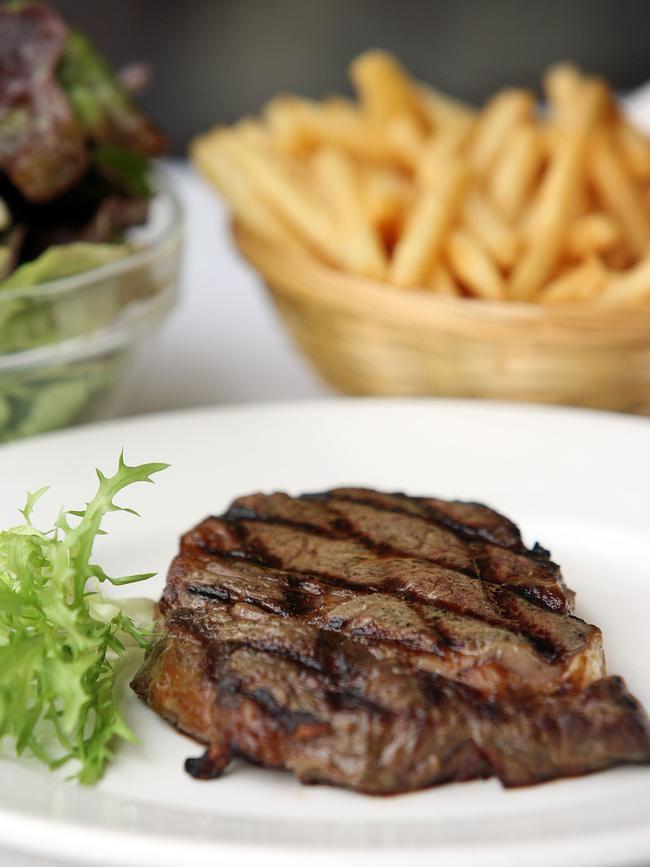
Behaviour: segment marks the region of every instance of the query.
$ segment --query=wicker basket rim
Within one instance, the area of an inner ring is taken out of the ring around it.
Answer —
[[[606,348],[620,352],[637,351],[650,352],[650,305],[619,307],[592,304],[554,305],[444,297],[420,290],[397,289],[390,285],[340,271],[298,251],[283,249],[233,223],[234,239],[242,255],[260,274],[279,302],[285,302],[313,320],[345,317],[362,328],[381,328],[396,339],[431,341],[442,335],[461,337],[481,341],[497,341],[514,346],[532,342],[551,351],[556,349],[595,351]]]
[[[241,253],[273,286],[276,291],[296,295],[340,310],[345,308],[357,314],[372,312],[372,317],[392,322],[400,320],[424,327],[435,323],[438,327],[447,319],[511,327],[524,325],[572,328],[580,330],[594,326],[614,331],[624,328],[639,336],[644,334],[650,340],[650,305],[642,304],[617,307],[591,304],[542,305],[537,303],[502,301],[441,296],[418,289],[401,289],[389,284],[341,271],[299,251],[279,248],[233,220],[232,227],[234,239]]]

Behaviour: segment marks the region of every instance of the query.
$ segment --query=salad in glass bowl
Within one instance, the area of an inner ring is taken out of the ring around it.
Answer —
[[[114,73],[82,34],[70,28],[52,8],[37,3],[11,2],[0,8],[0,442],[57,428],[83,419],[115,412],[124,393],[130,356],[170,309],[177,294],[183,221],[178,203],[154,157],[164,153],[165,137],[136,106],[130,89],[143,80],[143,67],[132,66],[121,77]]]

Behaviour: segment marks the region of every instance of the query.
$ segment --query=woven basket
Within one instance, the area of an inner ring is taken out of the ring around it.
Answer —
[[[616,308],[593,305],[549,306],[443,297],[417,290],[403,290],[338,271],[304,254],[270,245],[237,224],[233,235],[242,254],[262,276],[297,344],[327,381],[345,393],[360,395],[429,395],[474,397],[574,405],[650,414],[650,307]]]

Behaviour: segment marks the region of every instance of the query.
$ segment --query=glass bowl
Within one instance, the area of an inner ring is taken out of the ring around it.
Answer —
[[[0,443],[86,421],[119,413],[128,394],[128,375],[133,366],[133,356],[173,307],[178,294],[182,241],[182,209],[163,171],[158,169],[155,176],[155,191],[146,225],[129,230],[127,239],[135,249],[125,257],[92,270],[26,288],[0,290]]]

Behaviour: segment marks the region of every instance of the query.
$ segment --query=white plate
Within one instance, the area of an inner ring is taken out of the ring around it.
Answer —
[[[123,445],[130,463],[163,459],[173,464],[154,487],[140,485],[121,497],[144,514],[140,521],[121,513],[110,516],[111,534],[101,540],[97,558],[110,571],[166,570],[181,531],[211,512],[219,512],[235,494],[256,490],[312,491],[343,483],[483,500],[516,519],[530,542],[540,539],[562,564],[569,584],[578,591],[578,613],[603,627],[610,672],[624,674],[632,691],[650,708],[650,558],[648,528],[650,512],[650,423],[644,420],[582,411],[449,401],[341,401],[211,410],[116,421],[0,449],[1,527],[13,522],[25,490],[51,483],[50,509],[77,504],[93,492],[93,466],[111,470]],[[125,691],[124,707],[143,745],[120,748],[116,761],[98,787],[85,789],[22,761],[6,760],[0,764],[0,845],[74,861],[127,865],[283,865],[393,865],[398,857],[413,865],[616,865],[644,863],[650,852],[650,768],[632,767],[522,790],[505,791],[494,781],[465,783],[393,798],[371,798],[335,789],[302,787],[289,775],[239,765],[222,781],[194,782],[182,771],[182,759],[200,748],[174,732]],[[163,577],[151,581],[149,593],[158,595]]]

